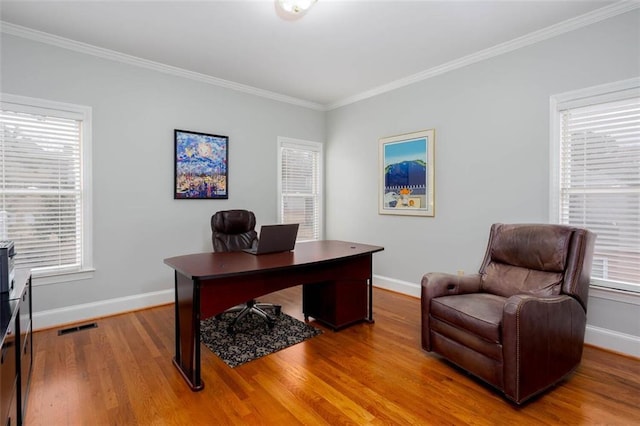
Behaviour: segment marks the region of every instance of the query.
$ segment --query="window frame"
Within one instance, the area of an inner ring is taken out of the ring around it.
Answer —
[[[318,222],[317,227],[318,231],[317,240],[322,240],[324,237],[324,190],[323,186],[324,176],[324,155],[322,143],[304,140],[285,137],[278,137],[277,142],[277,195],[278,199],[277,204],[277,217],[278,223],[283,223],[283,213],[282,162],[282,149],[286,147],[297,147],[308,150],[318,152],[319,158],[317,182],[318,192],[317,196],[318,206]],[[311,240],[306,240],[298,239],[298,241],[313,241]]]
[[[80,175],[82,220],[81,229],[81,241],[80,268],[72,270],[67,269],[59,270],[53,268],[40,271],[36,270],[32,271],[33,286],[53,284],[92,278],[95,270],[93,266],[93,254],[92,171],[92,107],[73,104],[0,92],[0,104],[5,109],[35,114],[46,114],[54,116],[77,119],[81,121],[80,144],[81,177]]]
[[[561,208],[560,204],[561,190],[560,180],[561,176],[561,142],[562,110],[568,108],[577,108],[585,106],[613,102],[626,98],[640,96],[640,77],[615,82],[572,91],[550,96],[550,149],[549,153],[550,165],[549,210],[549,222],[561,224]],[[615,283],[602,279],[591,277],[591,287],[597,289],[599,294],[612,293],[625,294],[640,300],[640,284]],[[596,247],[598,243],[596,238]]]

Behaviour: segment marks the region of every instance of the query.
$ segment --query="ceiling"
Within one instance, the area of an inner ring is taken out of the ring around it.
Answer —
[[[443,69],[500,48],[539,33],[552,33],[557,26],[568,27],[577,18],[597,14],[621,3],[600,0],[512,1],[442,1],[320,0],[300,19],[285,19],[273,0],[195,1],[128,1],[104,0],[46,1],[0,0],[0,16],[4,31],[24,27],[119,53],[124,57],[142,58],[148,63],[168,65],[217,82],[234,84],[244,90],[288,98],[322,109],[331,108],[385,88],[428,75],[429,71]]]

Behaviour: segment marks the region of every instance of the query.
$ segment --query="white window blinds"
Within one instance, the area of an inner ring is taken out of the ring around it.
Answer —
[[[81,270],[83,259],[82,160],[81,153],[83,113],[65,111],[7,102],[2,102],[0,110],[0,238],[11,240],[15,243],[17,265],[38,271],[55,273]]]
[[[280,190],[279,205],[279,218],[281,223],[299,223],[298,240],[302,241],[320,239],[322,234],[321,225],[322,197],[321,185],[322,179],[322,145],[318,143],[299,141],[287,139],[281,139],[279,145],[279,186]]]
[[[624,290],[640,291],[640,98],[637,91],[616,92],[612,95],[585,98],[558,104],[560,134],[559,189],[559,222],[588,228],[597,234],[593,265],[592,280],[596,284]]]

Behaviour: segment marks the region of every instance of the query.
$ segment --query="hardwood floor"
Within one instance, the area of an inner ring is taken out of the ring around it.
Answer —
[[[349,425],[378,424],[389,425],[470,424],[479,425],[566,424],[631,425],[640,421],[640,361],[586,346],[582,364],[567,381],[522,407],[512,405],[490,388],[420,347],[420,312],[418,299],[375,288],[374,299],[375,324],[359,324],[336,333],[326,329],[322,335],[232,370],[202,345],[202,372],[205,388],[200,392],[191,392],[171,361],[174,351],[173,305],[169,305],[97,320],[98,327],[58,336],[56,329],[34,333],[34,365],[26,419],[26,425],[206,425],[240,424],[253,425]],[[301,319],[301,288],[292,288],[263,297],[262,301],[282,303],[284,312]]]

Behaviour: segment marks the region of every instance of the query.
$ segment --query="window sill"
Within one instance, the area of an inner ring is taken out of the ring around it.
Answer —
[[[589,296],[591,297],[616,301],[640,306],[640,293],[630,291],[626,291],[608,288],[599,286],[591,285],[589,292]]]
[[[85,269],[80,271],[56,273],[54,274],[50,272],[46,273],[40,273],[34,272],[32,275],[32,286],[39,286],[63,283],[66,282],[84,280],[93,278],[95,269],[91,268],[92,269]]]

